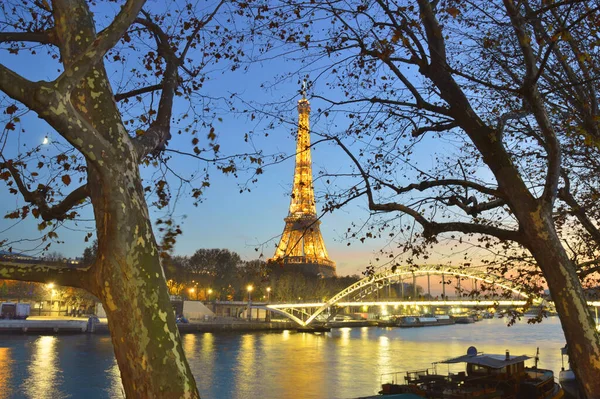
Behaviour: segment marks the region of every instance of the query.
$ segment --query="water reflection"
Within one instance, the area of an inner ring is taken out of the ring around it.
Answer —
[[[125,398],[125,393],[121,381],[120,369],[119,371],[118,365],[115,358],[113,365],[106,370],[105,371],[108,381],[108,389],[106,390],[109,398]]]
[[[0,399],[6,399],[10,397],[11,391],[11,381],[12,375],[11,371],[13,362],[11,358],[11,348],[0,348]]]
[[[552,318],[539,325],[530,326],[523,322],[507,329],[503,320],[485,320],[475,324],[413,329],[385,328],[342,328],[320,335],[292,332],[239,334],[233,333],[211,334],[187,334],[182,336],[182,344],[203,398],[210,399],[230,398],[236,399],[257,398],[271,399],[299,397],[309,399],[345,399],[376,394],[380,387],[380,376],[385,373],[430,368],[433,362],[464,354],[469,346],[474,345],[480,351],[503,354],[507,348],[515,355],[525,354],[535,355],[536,347],[540,347],[540,367],[560,370],[560,349],[564,344],[564,338],[557,318]],[[11,336],[1,341],[4,348],[0,348],[0,399],[51,398],[72,398],[99,399],[124,397],[109,336],[77,335],[53,337]],[[439,371],[447,371],[447,365],[438,365]]]
[[[58,338],[54,336],[41,336],[35,342],[31,362],[28,368],[29,377],[24,380],[21,388],[29,397],[43,399],[65,398],[67,396],[58,389],[62,379],[62,371],[57,365],[58,356],[56,346]]]

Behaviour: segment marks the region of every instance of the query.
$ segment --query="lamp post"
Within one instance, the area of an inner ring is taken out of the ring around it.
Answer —
[[[207,298],[210,303],[210,297],[213,291],[210,287],[207,292],[208,294]]]
[[[188,290],[189,294],[189,298],[192,299],[192,295],[194,294],[195,290],[195,288],[189,288]]]
[[[48,283],[46,286],[46,288],[48,288],[50,292],[50,301],[49,312],[49,316],[51,316],[52,305],[52,301],[54,292],[53,287],[54,289],[54,284],[52,283]]]
[[[251,292],[253,291],[253,287],[252,285],[248,285],[247,287],[248,297],[248,321],[251,321]]]
[[[268,310],[267,309],[265,316],[265,320],[266,322],[270,322],[271,321],[270,316],[271,318],[270,313],[272,313]],[[267,293],[267,303],[270,303],[270,297],[271,287],[267,287],[266,289]]]

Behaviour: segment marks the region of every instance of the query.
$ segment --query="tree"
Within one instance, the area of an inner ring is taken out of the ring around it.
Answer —
[[[82,264],[85,265],[90,265],[94,263],[96,259],[98,251],[98,241],[94,239],[93,245],[85,248],[83,253],[82,256]]]
[[[268,31],[268,58],[280,48],[302,66],[292,79],[309,73],[328,92],[312,96],[325,105],[319,110],[329,129],[320,135],[333,143],[347,156],[354,169],[334,172],[323,171],[321,178],[330,180],[326,209],[332,211],[363,197],[377,222],[354,235],[361,239],[391,235],[410,262],[429,258],[429,249],[441,240],[472,240],[480,247],[509,251],[501,266],[508,269],[516,259],[528,260],[539,268],[551,292],[568,343],[574,370],[588,398],[600,397],[600,341],[586,303],[568,239],[557,227],[556,209],[566,206],[562,217],[577,226],[593,243],[598,224],[593,207],[584,208],[580,191],[579,204],[569,198],[569,178],[584,188],[585,173],[597,180],[590,165],[581,162],[582,155],[596,154],[598,123],[596,87],[599,75],[595,66],[598,6],[590,1],[547,2],[543,1],[377,1],[340,1],[283,2],[265,12],[266,3],[257,2],[249,13],[261,13],[254,26],[257,35]],[[419,150],[435,160],[432,168],[417,166]],[[588,202],[598,191],[588,187]],[[435,147],[440,140],[446,143],[444,149]],[[578,169],[568,168],[576,162]]]
[[[237,253],[224,249],[198,249],[190,258],[186,265],[186,269],[188,276],[197,281],[201,286],[208,287],[212,287],[217,296],[222,292],[230,287],[238,288],[238,271],[242,264],[242,260]]]
[[[138,165],[164,165],[168,157],[162,156],[171,137],[174,101],[178,96],[190,101],[201,88],[206,77],[202,70],[208,61],[235,57],[221,52],[227,29],[207,27],[223,3],[214,4],[211,9],[199,10],[185,1],[172,4],[163,14],[144,8],[145,0],[126,0],[112,15],[111,2],[100,3],[81,0],[19,1],[0,4],[4,29],[0,34],[1,49],[19,59],[26,53],[41,65],[54,62],[59,74],[51,80],[31,80],[8,66],[6,55],[0,65],[0,90],[7,96],[2,98],[6,123],[2,136],[3,144],[13,135],[25,133],[28,114],[32,113],[46,123],[43,128],[55,132],[57,153],[47,159],[36,145],[27,149],[2,147],[0,178],[6,182],[10,193],[20,195],[27,204],[6,215],[13,219],[37,218],[46,244],[57,239],[56,226],[77,218],[80,206],[90,203],[93,209],[97,242],[97,256],[91,265],[80,268],[27,264],[3,260],[0,265],[0,278],[42,282],[82,288],[99,298],[106,310],[115,353],[127,397],[199,397],[196,384],[183,352],[161,265],[160,251],[151,224],[146,198],[146,192],[155,193],[157,207],[166,207],[169,199],[168,184],[164,178],[147,187],[143,186]],[[202,104],[203,112],[196,112],[194,104],[178,120],[177,128],[194,135],[206,128],[208,140],[192,139],[193,152],[186,154],[209,163],[219,151],[207,101]],[[167,219],[159,222],[165,238],[161,249],[169,250],[180,230]],[[192,195],[197,199],[209,183],[201,179],[200,186],[192,189]],[[227,173],[235,170],[232,158],[226,158],[222,170]],[[140,64],[133,66],[127,62],[130,58]],[[124,82],[118,82],[116,76],[126,76]]]

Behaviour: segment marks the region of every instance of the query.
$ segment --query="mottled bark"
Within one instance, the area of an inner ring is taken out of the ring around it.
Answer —
[[[58,285],[89,289],[90,273],[88,272],[89,268],[79,268],[46,264],[42,261],[35,263],[28,262],[28,263],[8,261],[0,261],[0,279],[4,279],[45,283],[54,283]]]
[[[101,189],[92,190],[92,202],[99,217],[103,217],[102,230],[98,230],[99,259],[92,284],[94,294],[100,298],[106,310],[115,352],[127,396],[133,398],[155,398],[160,397],[187,398],[198,397],[196,384],[183,352],[160,261],[158,250],[152,230],[137,167],[135,150],[130,145],[128,154],[124,153],[118,162],[108,162],[122,167],[102,171],[100,178],[102,182]]]
[[[572,367],[588,399],[600,398],[600,381],[597,374],[600,369],[600,343],[593,318],[589,310],[581,284],[576,272],[576,267],[569,258],[555,230],[554,222],[549,212],[532,211],[528,222],[523,223],[528,248],[536,260],[545,277],[558,313],[566,340],[569,345],[569,355]]]

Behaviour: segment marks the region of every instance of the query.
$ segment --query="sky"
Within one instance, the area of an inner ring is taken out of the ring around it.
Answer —
[[[272,256],[283,228],[289,205],[294,166],[295,137],[293,133],[297,119],[296,102],[300,99],[299,86],[296,81],[282,81],[272,88],[270,83],[276,81],[278,74],[285,70],[291,70],[297,66],[281,60],[271,60],[251,65],[247,72],[240,70],[225,74],[215,73],[202,90],[209,94],[227,96],[235,92],[245,103],[264,104],[279,102],[289,105],[289,112],[285,115],[286,123],[265,137],[257,136],[253,144],[267,153],[281,152],[291,156],[284,161],[266,168],[256,184],[251,185],[251,192],[239,193],[239,186],[248,177],[242,173],[238,179],[218,172],[211,172],[211,185],[198,206],[194,206],[191,197],[183,196],[174,205],[174,214],[182,225],[183,233],[178,239],[174,253],[178,255],[190,255],[199,248],[225,248],[238,253],[247,261],[261,256],[266,260]],[[386,241],[347,242],[343,236],[352,223],[359,224],[368,217],[365,201],[360,199],[337,211],[322,217],[321,231],[331,260],[336,261],[338,275],[361,274],[376,257],[376,253]],[[54,146],[61,143],[61,138],[44,122],[30,114],[23,117],[26,133],[11,134],[4,152],[7,157],[17,152],[17,148],[40,145],[47,135],[52,142],[41,151],[48,154],[57,152]],[[253,150],[243,139],[244,134],[260,126],[245,115],[229,113],[216,126],[216,132],[224,153],[246,152]],[[23,52],[17,57],[0,55],[3,64],[32,80],[51,80],[57,76],[57,63],[40,53],[33,56]],[[50,251],[57,251],[69,257],[81,256],[84,248],[91,244],[83,239],[87,231],[94,231],[90,206],[81,212],[81,221],[61,228],[60,237],[65,243],[53,245]],[[350,162],[340,149],[328,144],[321,144],[312,149],[313,177],[320,170],[343,170]],[[33,239],[38,236],[37,221],[31,217],[15,225],[13,220],[0,219],[0,239]],[[24,206],[23,199],[8,194],[4,183],[0,183],[0,214],[13,211],[15,206]],[[175,170],[188,171],[202,165],[190,158],[178,157],[170,164]],[[170,148],[189,148],[190,136],[174,136],[170,144]],[[416,155],[415,159],[427,170],[435,161],[432,150],[429,154]],[[35,246],[31,241],[15,243],[13,250],[25,252]],[[330,128],[325,122],[312,119],[311,128],[317,132]],[[444,143],[430,141],[428,150],[444,147]],[[325,187],[318,178],[315,182],[315,190],[322,193]],[[310,100],[313,110],[325,106],[317,100]],[[151,176],[152,170],[142,168],[142,174],[146,179]],[[323,94],[326,87],[312,87],[314,93]],[[439,259],[447,259],[442,247],[437,253]],[[342,119],[335,121],[341,129],[346,122]],[[154,218],[161,215],[151,209]],[[319,211],[323,204],[317,201]],[[175,114],[184,110],[176,108]],[[3,101],[0,106],[11,104]],[[241,109],[244,103],[237,103]]]

